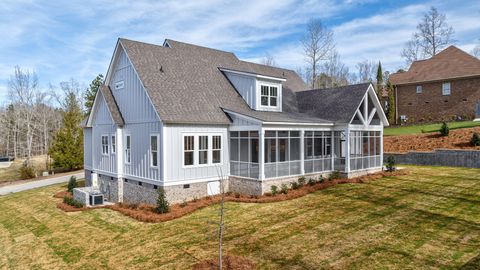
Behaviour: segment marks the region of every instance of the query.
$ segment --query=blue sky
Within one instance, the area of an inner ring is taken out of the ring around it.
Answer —
[[[161,44],[165,38],[188,42],[234,52],[239,58],[257,62],[267,53],[273,56],[279,66],[294,69],[305,65],[299,41],[309,18],[319,18],[334,31],[336,46],[342,60],[353,71],[356,63],[364,60],[381,61],[385,69],[393,71],[405,65],[399,54],[405,42],[409,40],[420,18],[432,5],[447,15],[448,22],[455,30],[455,45],[469,52],[480,40],[480,0],[454,1],[398,1],[354,0],[296,1],[292,0],[234,1],[229,2],[216,0],[192,1],[92,1],[64,1],[6,0],[0,6],[0,103],[5,103],[9,78],[16,65],[37,72],[42,88],[74,78],[86,86],[99,73],[105,74],[117,39],[121,37]]]

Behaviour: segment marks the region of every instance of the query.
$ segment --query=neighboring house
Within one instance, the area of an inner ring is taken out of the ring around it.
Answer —
[[[454,46],[450,46],[436,55],[429,59],[413,62],[408,71],[404,72],[398,72],[390,75],[390,82],[395,86],[396,100],[396,120],[400,123],[434,122],[452,120],[470,120],[474,118],[476,109],[480,104],[480,60]]]
[[[272,185],[288,184],[303,175],[310,177],[326,176],[336,170],[349,177],[382,170],[383,127],[389,125],[371,83],[321,90],[310,90],[294,71],[241,61],[232,53],[169,40],[160,46],[119,38],[104,83],[96,97],[92,111],[84,125],[86,186],[97,186],[109,201],[142,202],[155,203],[158,188],[164,188],[168,201],[177,202],[219,193],[219,178],[221,174],[229,177],[226,187],[228,191],[254,195],[260,195],[270,191]]]

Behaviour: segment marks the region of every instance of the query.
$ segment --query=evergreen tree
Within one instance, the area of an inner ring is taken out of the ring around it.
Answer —
[[[83,117],[83,113],[81,109],[80,105],[74,92],[68,92],[66,95],[65,107],[62,112],[63,116],[63,126],[56,134],[52,145],[49,152],[54,161],[53,166],[57,168],[66,168],[71,170],[81,168],[83,165],[83,132],[80,126]]]
[[[377,95],[380,97],[381,93],[381,90],[383,86],[383,75],[382,68],[380,60],[378,66],[377,70],[376,83],[377,83],[376,88]]]
[[[396,123],[395,108],[396,104],[395,103],[395,96],[393,86],[390,82],[391,81],[387,81],[387,85],[386,85],[388,93],[388,106],[387,117],[390,124],[394,124]]]
[[[89,114],[93,106],[94,100],[97,92],[100,86],[102,85],[104,80],[104,76],[100,73],[90,84],[89,88],[87,88],[84,95],[85,101],[85,105],[87,114]]]

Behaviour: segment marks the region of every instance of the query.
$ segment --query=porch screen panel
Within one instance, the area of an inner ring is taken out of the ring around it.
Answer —
[[[360,170],[364,169],[380,167],[382,165],[381,156],[381,139],[379,131],[350,131],[350,170]]]
[[[304,151],[305,155],[304,160],[304,165],[305,173],[329,171],[331,170],[331,152],[332,148],[331,146],[332,140],[330,131],[306,131],[304,135]]]
[[[300,154],[301,150],[300,145],[300,131],[290,131],[280,130],[278,131],[266,131],[265,134],[265,177],[269,178],[301,174],[301,158]]]
[[[244,131],[238,132],[233,130],[230,134],[230,171],[231,175],[232,175],[250,178],[258,178],[259,174],[258,155],[259,154],[258,131]]]

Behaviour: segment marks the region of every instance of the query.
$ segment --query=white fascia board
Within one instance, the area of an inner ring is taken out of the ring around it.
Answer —
[[[269,76],[263,75],[247,72],[233,70],[222,68],[220,68],[218,69],[224,72],[228,72],[230,73],[242,75],[252,77],[263,79],[271,80],[276,81],[284,82],[287,80],[283,78]]]
[[[226,112],[234,115],[257,123],[263,125],[278,125],[299,126],[332,126],[335,124],[333,123],[318,123],[298,122],[265,122],[256,118],[255,118],[238,113],[231,111],[227,109],[222,109]]]
[[[387,118],[384,112],[381,104],[373,88],[373,86],[371,83],[368,89],[368,94],[372,97],[372,101],[374,102],[377,109],[377,112],[382,120],[384,126],[389,126],[389,123]]]

